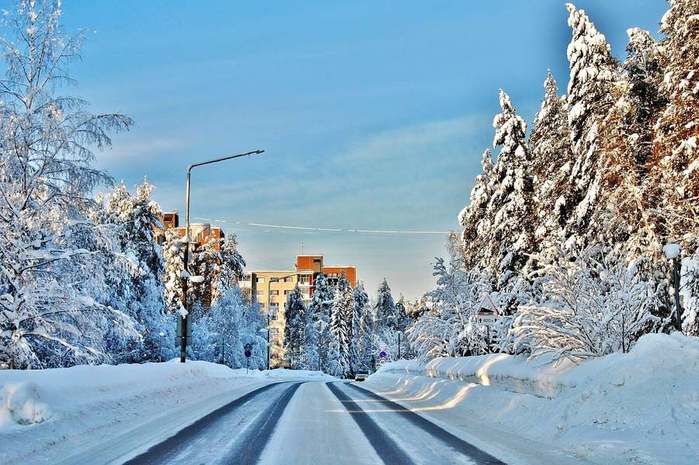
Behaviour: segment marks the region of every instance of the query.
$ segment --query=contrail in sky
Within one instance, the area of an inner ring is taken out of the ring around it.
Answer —
[[[320,227],[306,226],[270,224],[265,223],[247,222],[241,222],[239,221],[231,222],[219,219],[215,220],[211,220],[207,218],[193,218],[197,220],[218,223],[230,223],[254,227],[273,229],[296,230],[305,231],[328,232],[342,232],[349,233],[372,234],[403,235],[448,235],[449,231],[435,231],[413,230],[387,230],[375,229],[343,228]]]

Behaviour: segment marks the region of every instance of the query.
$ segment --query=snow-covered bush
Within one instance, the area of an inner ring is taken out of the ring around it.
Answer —
[[[566,358],[575,361],[616,352],[628,352],[638,337],[647,331],[654,318],[649,311],[656,301],[652,284],[641,279],[635,264],[626,265],[616,257],[602,253],[599,249],[589,248],[579,253],[560,253],[553,263],[546,265],[542,271],[542,286],[546,293],[541,303],[520,307],[512,329],[519,343],[531,347],[532,355],[552,354],[555,359]]]

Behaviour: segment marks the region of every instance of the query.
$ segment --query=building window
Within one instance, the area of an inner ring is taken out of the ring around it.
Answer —
[[[264,278],[262,277],[258,277],[256,281],[258,283],[264,283]]]
[[[279,290],[270,290],[270,295],[277,296],[279,295]]]
[[[310,280],[308,275],[300,275],[299,278],[298,282],[301,284],[307,284],[311,281]]]

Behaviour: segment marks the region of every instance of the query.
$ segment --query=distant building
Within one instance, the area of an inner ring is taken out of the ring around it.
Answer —
[[[190,238],[201,247],[211,240],[217,240],[213,247],[217,250],[220,250],[220,240],[225,238],[225,234],[222,228],[205,223],[190,223]],[[177,212],[163,212],[161,219],[163,227],[156,230],[156,239],[159,244],[164,244],[166,231],[173,229],[180,238],[184,238],[186,234],[186,227],[179,224],[179,216]]]
[[[336,285],[339,279],[343,274],[348,280],[351,287],[355,287],[357,282],[357,271],[355,266],[324,266],[323,255],[298,255],[296,259],[295,270],[269,270],[251,271],[244,274],[240,282],[241,289],[251,302],[257,302],[264,314],[269,312],[272,367],[283,366],[283,336],[285,324],[284,309],[288,294],[298,285],[306,304],[310,303],[313,295],[315,281],[320,273],[326,274],[331,285]]]
[[[221,247],[221,240],[225,238],[225,234],[222,228],[205,223],[190,223],[190,236],[195,244],[202,246],[206,244],[210,241],[214,241],[213,248],[218,251]],[[183,238],[186,236],[186,227],[179,224],[179,216],[177,212],[163,212],[161,218],[162,228],[156,228],[155,235],[156,241],[162,245],[165,241],[167,231],[174,231],[178,237]],[[212,283],[205,283],[196,285],[205,285],[209,288],[202,294],[204,295],[202,304],[205,308],[211,306],[212,296]]]

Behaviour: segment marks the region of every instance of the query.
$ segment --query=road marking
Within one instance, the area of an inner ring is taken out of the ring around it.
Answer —
[[[401,405],[364,388],[358,386],[354,384],[349,384],[350,387],[366,395],[390,408],[395,413],[403,416],[409,421],[416,426],[447,445],[456,451],[468,457],[473,460],[479,465],[506,465],[505,463],[433,423],[422,416]]]
[[[345,407],[348,412],[362,431],[378,455],[386,465],[414,465],[414,463],[403,450],[399,447],[395,441],[391,438],[348,396],[332,383],[329,382],[325,384],[329,389]]]

